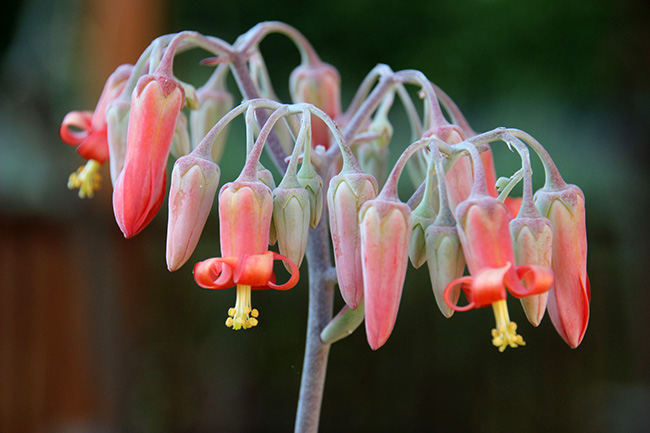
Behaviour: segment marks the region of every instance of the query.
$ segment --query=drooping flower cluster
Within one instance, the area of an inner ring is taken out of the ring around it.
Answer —
[[[578,186],[566,185],[546,150],[532,137],[520,130],[500,128],[479,135],[473,131],[452,100],[417,70],[392,71],[387,65],[377,65],[361,84],[347,110],[341,110],[340,78],[335,68],[322,62],[301,34],[282,23],[263,23],[250,30],[233,44],[189,31],[157,38],[134,65],[122,66],[110,77],[94,112],[72,112],[65,117],[59,134],[66,143],[78,146],[78,153],[90,162],[70,177],[69,187],[80,188],[80,197],[91,197],[98,186],[98,170],[105,161],[110,161],[115,219],[126,238],[136,235],[156,216],[164,201],[167,180],[166,167],[170,157],[175,159],[170,185],[166,258],[169,271],[178,270],[191,258],[212,209],[220,180],[219,160],[223,155],[232,121],[243,115],[246,129],[246,162],[238,178],[221,186],[218,197],[221,256],[204,260],[193,266],[197,285],[215,290],[237,286],[236,305],[228,310],[227,326],[240,330],[257,326],[259,313],[251,304],[251,289],[291,289],[299,280],[299,269],[317,225],[329,224],[336,280],[346,307],[322,330],[321,339],[328,344],[350,334],[364,320],[368,342],[374,350],[385,344],[395,325],[409,260],[416,269],[427,263],[433,293],[442,314],[448,318],[456,311],[492,306],[496,321],[491,340],[500,350],[525,344],[508,314],[507,293],[521,299],[526,316],[537,327],[547,310],[558,333],[573,348],[583,339],[589,316],[590,289],[586,269],[585,198]],[[302,62],[290,77],[291,104],[281,103],[274,93],[258,45],[272,31],[289,36],[300,50]],[[202,63],[216,67],[212,77],[198,90],[172,74],[175,54],[196,47],[215,53]],[[390,145],[396,146],[389,114],[397,98],[406,111],[413,139],[389,171]],[[512,176],[497,179],[489,143],[500,141],[517,150],[523,167]],[[533,195],[529,148],[542,159],[546,177],[545,186]],[[407,203],[398,197],[398,180],[406,168],[415,190]],[[225,77],[232,71],[245,101],[235,107]],[[259,159],[266,149],[283,177],[279,183]],[[274,262],[280,260],[291,275],[285,284],[276,284]],[[425,105],[420,117],[406,86],[415,86]],[[523,180],[523,197],[508,197],[515,185]]]

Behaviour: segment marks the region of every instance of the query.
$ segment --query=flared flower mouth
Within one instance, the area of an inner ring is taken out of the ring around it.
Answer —
[[[548,268],[539,266],[525,265],[514,267],[509,261],[505,266],[498,268],[487,268],[480,271],[473,276],[462,277],[451,282],[444,290],[444,299],[449,308],[459,312],[488,306],[492,306],[494,311],[496,326],[492,331],[492,343],[502,352],[508,347],[514,348],[525,344],[523,338],[516,333],[517,325],[510,320],[506,301],[508,291],[517,298],[522,298],[547,292],[553,285],[553,272]],[[467,305],[460,306],[452,300],[452,289],[459,284],[468,301]]]
[[[229,309],[226,325],[235,330],[252,328],[258,324],[259,313],[257,309],[253,309],[251,303],[251,290],[262,290],[266,289],[285,290],[293,288],[299,280],[299,270],[295,263],[286,257],[271,251],[267,251],[261,254],[245,255],[241,258],[233,257],[221,257],[213,258],[197,263],[194,268],[194,278],[199,286],[208,289],[224,289],[236,286],[237,290],[236,302],[234,307]],[[291,275],[288,282],[277,285],[272,263],[277,260],[281,260],[289,265]]]

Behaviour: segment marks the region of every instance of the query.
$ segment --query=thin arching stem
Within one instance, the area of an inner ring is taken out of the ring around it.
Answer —
[[[322,63],[319,57],[307,39],[296,29],[284,23],[275,21],[270,21],[261,23],[253,27],[243,36],[243,40],[240,47],[242,52],[246,52],[255,47],[268,35],[272,33],[278,33],[287,36],[296,46],[300,53],[302,64],[319,65]]]
[[[398,200],[397,189],[398,182],[408,159],[414,155],[419,150],[429,146],[433,139],[431,138],[426,138],[417,141],[408,146],[402,153],[395,164],[388,177],[378,197],[381,197],[385,199],[393,199]]]

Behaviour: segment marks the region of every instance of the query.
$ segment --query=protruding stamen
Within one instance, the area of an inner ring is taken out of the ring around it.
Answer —
[[[251,309],[251,286],[245,285],[237,285],[237,294],[235,307],[228,310],[228,315],[230,316],[226,321],[226,326],[231,327],[235,330],[252,328],[258,324],[258,320],[256,319],[259,315],[258,309]]]
[[[98,172],[101,165],[98,161],[91,159],[84,165],[80,167],[77,171],[71,174],[68,181],[68,189],[79,189],[79,198],[91,198],[94,196],[94,192],[99,189],[101,182],[101,176]]]
[[[516,333],[517,326],[515,322],[510,321],[506,300],[501,300],[492,304],[496,321],[496,328],[492,330],[492,344],[497,347],[501,353],[508,347],[514,348],[525,345],[525,343],[522,337]]]

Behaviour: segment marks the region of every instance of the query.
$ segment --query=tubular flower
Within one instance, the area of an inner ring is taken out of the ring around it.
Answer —
[[[456,210],[458,232],[471,276],[460,278],[448,284],[444,292],[445,301],[449,307],[457,311],[461,311],[493,305],[496,322],[496,327],[492,332],[494,345],[502,352],[507,346],[516,347],[524,344],[523,338],[516,333],[516,324],[509,319],[506,301],[506,289],[517,298],[540,294],[548,291],[553,283],[553,275],[549,268],[531,265],[514,267],[515,259],[509,229],[510,214],[506,206],[495,198],[486,196],[465,200]],[[468,304],[462,307],[451,301],[451,292],[454,287],[460,284],[468,300]],[[521,283],[520,279],[525,279],[525,285]]]
[[[341,112],[340,91],[340,78],[337,70],[332,66],[325,63],[320,63],[316,65],[299,65],[292,73],[290,77],[290,90],[292,99],[294,103],[304,102],[312,104],[320,109],[333,119],[337,117]],[[318,117],[312,116],[312,148],[322,144],[326,149],[330,147],[329,129]]]
[[[248,329],[257,325],[259,313],[257,309],[253,309],[251,303],[251,290],[273,289],[278,290],[288,290],[295,286],[299,279],[299,271],[295,263],[283,256],[274,252],[268,251],[260,254],[245,255],[238,257],[234,256],[213,258],[197,263],[194,268],[194,279],[200,287],[211,289],[223,289],[237,286],[236,301],[235,306],[229,309],[226,325],[234,330]],[[275,285],[275,276],[273,272],[273,264],[274,260],[281,260],[289,265],[291,277],[285,284]]]
[[[219,184],[220,172],[219,166],[212,161],[191,154],[180,158],[176,161],[172,172],[169,196],[169,206],[166,257],[168,269],[173,271],[181,267],[189,258],[197,244],[213,204],[215,195]]]
[[[125,237],[129,238],[140,232],[153,218],[160,208],[165,195],[166,177],[166,165],[178,117],[184,104],[184,90],[174,79],[160,75],[145,75],[140,78],[133,93],[128,127],[126,156],[124,166],[116,182],[113,195],[113,204],[116,220]]]
[[[346,173],[335,176],[331,179],[328,191],[328,202],[330,226],[339,287],[344,300],[349,307],[353,309],[357,308],[362,297],[364,288],[361,258],[359,227],[359,211],[365,202],[376,197],[377,193],[377,182],[372,176],[362,173]]]
[[[273,211],[273,201],[271,189],[259,180],[247,181],[238,179],[223,186],[219,194],[219,213],[221,254],[225,257],[242,257],[246,255],[254,255],[261,254],[268,249],[270,228]]]
[[[409,241],[412,229],[412,225],[409,206],[401,202],[377,198],[366,202],[360,212],[360,237],[364,291],[366,333],[371,349],[376,350],[386,342],[392,332],[396,319],[407,269]]]
[[[107,131],[106,112],[108,105],[120,95],[132,70],[132,65],[122,65],[110,76],[106,83],[94,112],[88,111],[72,111],[65,116],[59,131],[61,139],[67,144],[77,146],[77,151],[88,163],[69,176],[68,189],[78,188],[80,198],[93,197],[94,191],[98,189],[100,180],[98,169],[109,158],[109,152],[107,138]]]
[[[541,214],[549,219],[551,223],[553,240],[551,264],[555,277],[555,285],[549,293],[548,306],[549,316],[559,334],[572,348],[576,348],[582,341],[587,327],[589,318],[590,286],[586,268],[587,247],[584,194],[576,185],[566,185],[565,189],[558,191],[539,190],[535,195],[535,204]]]

